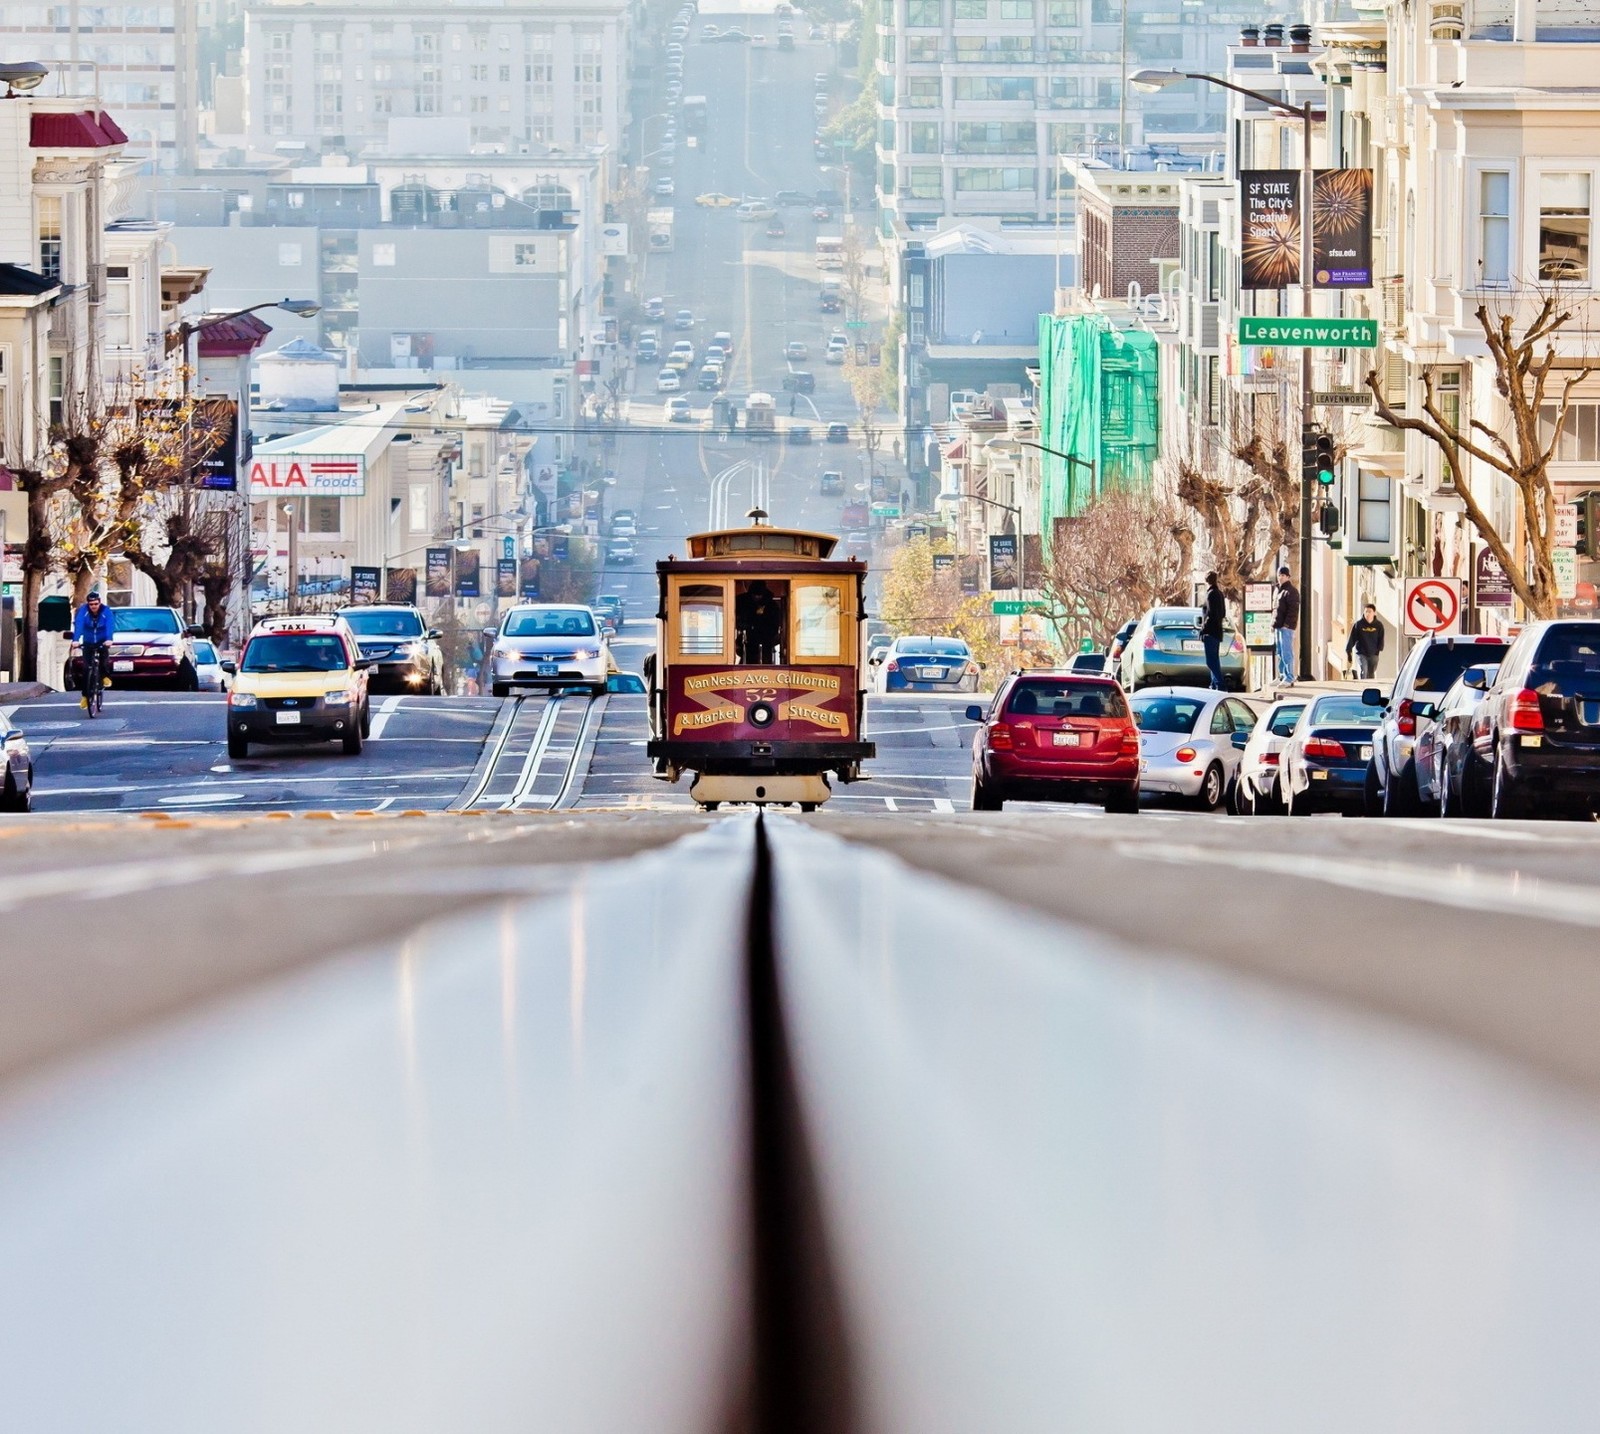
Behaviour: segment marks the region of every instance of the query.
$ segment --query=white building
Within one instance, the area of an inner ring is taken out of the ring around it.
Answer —
[[[161,171],[192,168],[196,137],[198,67],[194,0],[160,4],[128,3],[123,0],[60,0],[54,4],[12,3],[0,6],[0,48],[10,60],[42,60],[55,72],[45,92],[92,96],[96,105],[113,109],[128,136],[129,152],[154,159]]]
[[[318,150],[354,152],[386,140],[391,119],[462,118],[470,122],[472,143],[507,153],[617,146],[627,120],[629,0],[530,0],[514,6],[488,3],[441,6],[433,0],[257,0],[246,8],[247,142],[263,152],[282,142],[303,142]]]

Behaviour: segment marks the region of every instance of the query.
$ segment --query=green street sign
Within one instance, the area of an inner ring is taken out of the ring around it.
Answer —
[[[1333,348],[1375,348],[1378,341],[1378,325],[1375,319],[1326,319],[1240,316],[1238,338],[1241,345],[1258,346]]]
[[[846,321],[844,326],[848,329],[864,329],[870,327],[870,321],[857,320]]]
[[[1044,611],[1046,606],[1043,602],[1023,600],[996,600],[992,602],[992,612],[998,616],[1020,616],[1032,611]]]
[[[1089,654],[1095,651],[1093,640],[1087,637],[1080,638],[1079,649],[1080,654]]]

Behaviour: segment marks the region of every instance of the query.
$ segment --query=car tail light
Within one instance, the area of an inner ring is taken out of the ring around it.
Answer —
[[[1303,748],[1305,757],[1329,760],[1343,760],[1346,756],[1345,748],[1339,741],[1323,738],[1309,738]]]
[[[1014,748],[1013,736],[1009,726],[1003,723],[997,723],[990,726],[988,733],[988,745],[991,750],[1001,750],[1008,751]]]
[[[1261,761],[1263,765],[1278,765],[1280,761],[1280,754],[1276,752],[1266,752],[1261,755]]]
[[[1157,645],[1157,640],[1155,632],[1153,628],[1147,635],[1144,641],[1143,646],[1147,649],[1154,649]]]
[[[1510,726],[1513,731],[1538,732],[1545,730],[1539,694],[1531,689],[1523,689],[1512,695],[1509,711]]]
[[[899,663],[892,659],[885,664],[886,671],[895,672],[899,671]]]
[[[1195,761],[1198,755],[1197,749],[1191,745],[1178,748],[1174,755],[1177,761],[1185,763]]]
[[[1130,725],[1122,729],[1120,733],[1120,750],[1124,753],[1137,753],[1140,745],[1138,729]]]
[[[1416,736],[1417,726],[1412,702],[1408,699],[1402,699],[1397,708],[1397,729],[1399,734],[1403,736]]]

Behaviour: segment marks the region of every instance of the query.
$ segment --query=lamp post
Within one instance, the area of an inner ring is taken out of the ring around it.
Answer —
[[[279,309],[299,317],[311,317],[320,312],[320,305],[313,299],[286,299],[267,301],[218,315],[207,315],[195,320],[183,320],[170,331],[166,351],[181,350],[182,364],[182,391],[185,398],[189,396],[191,371],[189,344],[193,335],[226,322],[267,309]]]
[[[1313,306],[1313,245],[1312,222],[1314,175],[1312,164],[1312,142],[1316,111],[1310,100],[1303,106],[1293,105],[1280,96],[1268,95],[1210,74],[1145,69],[1130,75],[1128,83],[1139,92],[1152,93],[1173,84],[1194,80],[1208,83],[1263,103],[1282,114],[1298,118],[1302,126],[1299,233],[1300,243],[1300,317],[1310,319]],[[1312,649],[1310,588],[1312,549],[1310,483],[1302,463],[1299,558],[1301,605],[1298,663],[1300,680],[1311,679]],[[1301,347],[1301,450],[1303,454],[1311,425],[1312,348]]]

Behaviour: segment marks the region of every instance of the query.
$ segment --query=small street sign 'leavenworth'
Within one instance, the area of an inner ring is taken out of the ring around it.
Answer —
[[[1372,348],[1378,344],[1378,325],[1375,319],[1334,319],[1240,316],[1238,334],[1240,345],[1253,346],[1342,348],[1347,347]]]
[[[1312,391],[1311,400],[1313,406],[1326,406],[1362,408],[1370,407],[1373,401],[1373,394],[1368,390],[1338,390]]]

